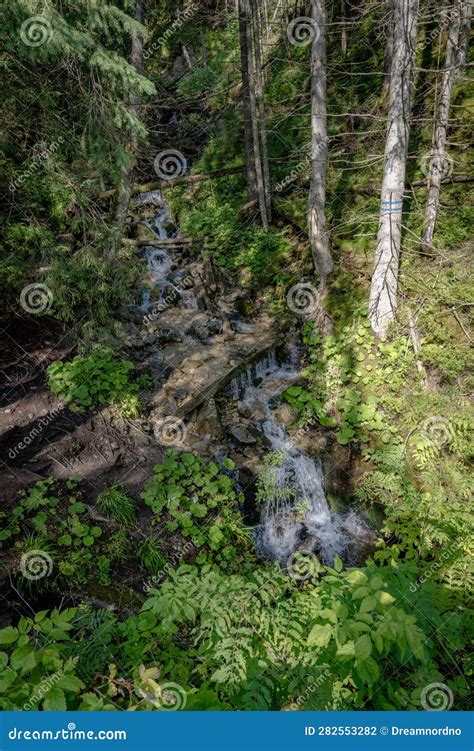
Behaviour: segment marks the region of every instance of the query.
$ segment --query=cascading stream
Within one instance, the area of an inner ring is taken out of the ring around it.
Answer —
[[[138,198],[138,203],[155,204],[159,209],[152,219],[144,220],[140,223],[155,233],[157,240],[156,246],[149,246],[144,250],[147,263],[148,276],[151,286],[144,291],[140,311],[144,314],[149,313],[152,308],[165,305],[171,293],[175,293],[184,307],[198,310],[198,303],[192,291],[180,288],[174,281],[173,272],[176,267],[175,263],[166,249],[159,241],[170,238],[170,233],[168,228],[173,226],[170,211],[158,190],[153,192],[140,194]]]
[[[264,418],[257,421],[260,429],[268,439],[276,460],[266,469],[267,475],[268,501],[261,512],[261,518],[256,537],[257,548],[263,558],[280,561],[284,566],[296,551],[315,553],[323,563],[332,564],[337,554],[347,563],[356,562],[358,545],[371,534],[360,518],[353,512],[343,515],[332,512],[326,500],[321,462],[301,452],[291,439],[284,426],[275,416],[271,402],[299,377],[298,351],[295,349],[289,362],[279,366],[274,352],[248,369],[230,383],[228,390],[229,398],[240,401],[253,412],[263,413]],[[175,233],[170,213],[159,191],[139,195],[139,203],[156,205],[158,211],[153,218],[141,222],[156,234],[156,245],[146,248],[145,252],[151,287],[144,292],[141,308],[143,314],[160,309],[160,304],[167,307],[172,296],[171,304],[197,309],[199,305],[193,292],[180,286],[179,278],[186,273],[186,268],[176,271],[177,265],[160,241],[169,237],[169,227]],[[233,325],[236,331],[251,331],[254,325],[236,320]]]
[[[347,563],[352,563],[356,560],[357,543],[366,536],[368,530],[362,520],[353,512],[344,515],[336,514],[329,508],[325,494],[321,462],[304,454],[295,446],[282,423],[277,420],[272,410],[272,400],[300,377],[295,361],[278,366],[274,353],[230,383],[230,392],[233,399],[238,399],[254,412],[263,410],[266,418],[260,422],[260,428],[267,438],[275,455],[275,465],[267,468],[268,501],[262,510],[260,524],[257,530],[257,547],[262,557],[280,561],[284,566],[297,550],[316,554],[323,563],[331,565],[337,555]]]

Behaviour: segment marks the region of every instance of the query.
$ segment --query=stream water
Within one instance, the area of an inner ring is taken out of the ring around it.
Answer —
[[[156,205],[159,210],[153,218],[140,222],[155,234],[157,241],[156,246],[146,247],[145,254],[147,265],[149,285],[144,291],[140,311],[147,315],[155,309],[159,311],[168,307],[175,297],[183,307],[197,309],[198,305],[194,294],[176,279],[180,276],[176,272],[177,266],[164,245],[160,244],[160,240],[176,237],[176,232],[168,206],[163,201],[161,194],[157,191],[138,195],[138,203]]]
[[[280,364],[274,352],[249,368],[229,384],[226,391],[230,399],[241,402],[252,413],[259,414],[259,419],[254,421],[268,440],[273,461],[265,470],[267,479],[268,499],[262,506],[259,525],[256,531],[256,546],[263,558],[279,561],[285,566],[296,551],[316,555],[321,562],[331,565],[337,554],[346,564],[356,563],[360,547],[372,534],[355,511],[340,515],[330,509],[325,495],[323,471],[321,461],[305,454],[297,448],[283,425],[274,414],[279,395],[299,378],[299,352],[295,349],[288,362]],[[195,294],[175,281],[186,276],[186,265],[180,269],[160,240],[169,237],[169,227],[173,227],[171,216],[159,193],[155,192],[139,196],[139,202],[157,205],[157,213],[153,219],[143,222],[156,233],[157,245],[145,249],[150,285],[143,294],[141,312],[146,315],[170,306],[198,308]],[[253,324],[239,321],[237,315],[233,330],[251,330]]]
[[[264,413],[264,419],[259,421],[260,428],[269,441],[273,454],[272,461],[266,469],[268,497],[263,505],[256,538],[257,547],[262,557],[280,561],[284,566],[296,551],[315,554],[321,562],[331,565],[336,555],[349,564],[357,562],[360,543],[371,533],[360,517],[353,511],[343,514],[337,514],[329,508],[325,495],[323,471],[321,461],[306,455],[296,447],[283,425],[274,414],[279,395],[300,377],[298,366],[298,354],[295,350],[290,362],[279,365],[274,352],[233,381],[229,388],[230,395],[258,414]]]

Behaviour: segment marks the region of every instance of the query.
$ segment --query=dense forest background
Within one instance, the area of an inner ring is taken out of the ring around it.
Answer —
[[[2,110],[1,356],[2,505],[0,509],[0,709],[467,709],[472,672],[473,527],[469,469],[472,458],[472,151],[472,51],[469,46],[472,4],[464,0],[227,0],[184,2],[161,0],[12,0],[2,5],[4,102]],[[298,551],[290,566],[264,558],[253,543],[259,516],[280,499],[271,478],[279,461],[247,416],[227,427],[225,385],[260,352],[288,350],[297,341],[301,377],[279,395],[279,407],[295,445],[322,458],[328,504],[340,513],[358,513],[368,533],[355,561]],[[194,269],[179,279],[164,308],[140,311],[144,292],[154,298],[143,252],[155,244],[148,224],[155,214],[138,203],[158,190],[165,196],[173,225],[163,243]],[[221,358],[214,374],[192,363],[180,370],[162,356],[189,341],[216,344]],[[186,319],[177,299],[188,287],[199,291],[200,306]]]

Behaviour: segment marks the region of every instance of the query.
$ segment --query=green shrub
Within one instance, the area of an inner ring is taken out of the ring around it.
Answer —
[[[109,404],[117,405],[122,414],[127,417],[135,417],[139,412],[140,407],[139,392],[139,384],[131,380],[130,376],[134,370],[133,364],[126,360],[118,360],[108,349],[97,349],[89,355],[78,355],[70,362],[57,361],[51,364],[48,369],[48,384],[51,389],[59,398],[69,402],[69,406],[72,411],[83,412],[98,405]]]
[[[170,449],[164,462],[155,466],[153,476],[147,483],[141,495],[146,504],[150,506],[159,521],[166,521],[166,529],[170,532],[176,532],[187,538],[192,538],[193,545],[201,550],[196,562],[201,563],[210,560],[233,566],[237,566],[248,557],[252,557],[250,553],[252,546],[251,539],[244,525],[238,508],[239,498],[234,489],[234,481],[215,463],[206,461],[200,457],[187,453],[180,454]],[[234,466],[231,460],[225,459],[224,463],[225,469],[232,470]]]
[[[133,500],[117,487],[112,487],[100,493],[96,500],[98,506],[105,515],[114,519],[121,524],[126,525],[131,525],[136,519],[136,515],[135,504]]]

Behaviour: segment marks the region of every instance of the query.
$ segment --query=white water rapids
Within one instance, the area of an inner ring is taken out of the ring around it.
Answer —
[[[280,366],[273,352],[231,382],[227,392],[233,400],[242,402],[250,411],[259,413],[258,426],[267,438],[276,459],[265,469],[269,496],[261,511],[261,518],[256,537],[257,548],[262,557],[279,561],[285,566],[296,551],[315,554],[321,562],[332,565],[336,554],[348,564],[356,562],[358,548],[372,534],[356,513],[338,514],[329,508],[325,494],[321,461],[304,454],[294,443],[272,409],[278,396],[299,377],[298,356],[297,351],[289,362]],[[145,250],[150,285],[144,292],[140,309],[143,314],[159,315],[166,308],[175,306],[198,309],[198,304],[194,294],[182,281],[189,276],[190,266],[180,269],[160,240],[167,238],[173,225],[169,209],[158,191],[139,195],[139,203],[156,205],[157,211],[153,217],[142,222],[156,234],[156,245]],[[237,316],[233,326],[236,331],[250,331],[253,325],[240,321]]]
[[[331,565],[336,555],[349,564],[355,562],[358,544],[371,533],[354,511],[343,515],[334,512],[329,508],[325,494],[321,461],[304,454],[295,446],[282,423],[277,420],[272,409],[272,400],[300,377],[295,361],[279,366],[273,353],[229,384],[233,399],[238,399],[253,411],[264,411],[265,419],[260,422],[260,428],[268,439],[275,454],[275,464],[266,469],[268,481],[265,486],[270,488],[269,497],[262,508],[260,525],[257,530],[257,547],[262,557],[280,561],[284,566],[296,551],[315,554],[322,563]]]
[[[170,299],[170,295],[175,293],[179,299],[181,305],[186,308],[198,309],[198,305],[194,294],[190,291],[175,283],[173,279],[173,272],[176,266],[166,249],[160,242],[161,239],[170,239],[168,227],[172,226],[172,218],[170,212],[159,191],[139,194],[138,203],[149,203],[157,205],[158,211],[152,219],[145,220],[141,223],[155,233],[157,239],[156,246],[149,246],[145,248],[145,255],[147,263],[148,276],[151,286],[145,289],[140,309],[142,313],[146,314],[155,309],[166,308]]]

